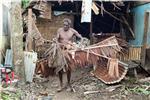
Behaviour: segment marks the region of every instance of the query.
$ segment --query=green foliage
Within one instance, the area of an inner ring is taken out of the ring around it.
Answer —
[[[0,93],[2,100],[21,100],[19,99],[21,95],[19,92],[15,93],[8,93],[2,92]]]
[[[150,95],[150,90],[147,90],[141,87],[135,87],[131,89],[129,88],[127,88],[127,90],[132,92],[135,93],[142,93],[140,94]]]
[[[9,96],[10,95],[3,93],[0,94],[2,99],[3,100],[10,100]]]
[[[30,0],[22,0],[22,8],[26,9],[24,8],[28,7],[29,3]]]

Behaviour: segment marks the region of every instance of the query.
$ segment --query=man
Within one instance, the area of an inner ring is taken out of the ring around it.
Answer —
[[[67,18],[66,17],[63,21],[64,26],[63,27],[58,29],[57,34],[57,39],[59,43],[64,44],[60,47],[63,47],[65,49],[71,49],[67,47],[69,46],[67,45],[70,45],[73,41],[73,39],[74,35],[80,38],[82,42],[82,36],[74,29],[70,27],[71,23],[71,20]],[[63,70],[61,70],[58,72],[60,83],[60,89],[59,87],[58,91],[61,91],[63,86]],[[69,69],[66,71],[67,75],[68,85],[71,90],[70,80],[71,74],[71,70]]]
[[[59,42],[65,45],[67,45],[69,43],[73,42],[73,37],[74,35],[80,38],[82,42],[82,36],[74,29],[70,27],[71,23],[71,20],[67,18],[66,17],[63,21],[64,26],[63,27],[58,29],[57,33],[57,37],[58,41]]]

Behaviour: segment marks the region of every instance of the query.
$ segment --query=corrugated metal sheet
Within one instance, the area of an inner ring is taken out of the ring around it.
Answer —
[[[33,77],[35,70],[37,58],[37,53],[33,52],[24,52],[24,59],[25,71],[26,81],[28,82],[32,82]]]
[[[13,57],[12,50],[11,49],[7,49],[6,51],[5,62],[5,66],[7,66],[7,65],[12,67],[12,61]]]
[[[149,3],[139,6],[136,7],[132,9],[134,10],[132,10],[134,14],[134,28],[135,36],[135,40],[131,40],[130,43],[133,45],[138,45],[136,46],[142,45],[144,30],[144,15],[146,11],[149,11],[150,13],[150,3]],[[147,38],[148,41],[149,46],[150,44],[150,25],[149,25],[148,38],[147,36],[148,40]],[[150,17],[149,19],[149,24],[150,24]]]
[[[3,34],[1,35],[10,35],[10,18],[9,20],[10,16],[9,10],[4,4],[3,7]]]
[[[4,3],[3,1],[3,4],[0,4],[0,11],[1,9],[0,13],[2,10],[3,12],[0,18],[1,21],[0,22],[2,22],[2,28],[0,25],[0,32],[1,30],[0,35],[0,63],[3,63],[3,58],[2,51],[6,52],[5,51],[7,47],[8,48],[9,45],[10,47],[10,15],[8,6],[9,6],[8,4],[7,6],[5,5],[10,3]]]

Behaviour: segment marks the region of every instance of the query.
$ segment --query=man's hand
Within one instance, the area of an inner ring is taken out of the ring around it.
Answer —
[[[56,42],[57,40],[57,38],[53,38],[52,40]]]
[[[80,42],[83,43],[83,38],[82,36]]]

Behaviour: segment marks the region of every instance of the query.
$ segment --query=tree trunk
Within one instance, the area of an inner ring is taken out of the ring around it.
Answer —
[[[13,51],[13,62],[15,71],[15,75],[16,73],[18,77],[19,77],[20,81],[24,82],[25,80],[25,72],[24,61],[23,57],[24,59],[23,55],[24,57],[23,52],[23,28],[21,8],[21,0],[17,0],[17,2],[12,2],[11,5],[12,3],[11,8],[11,12],[10,10],[11,14],[11,47]]]

